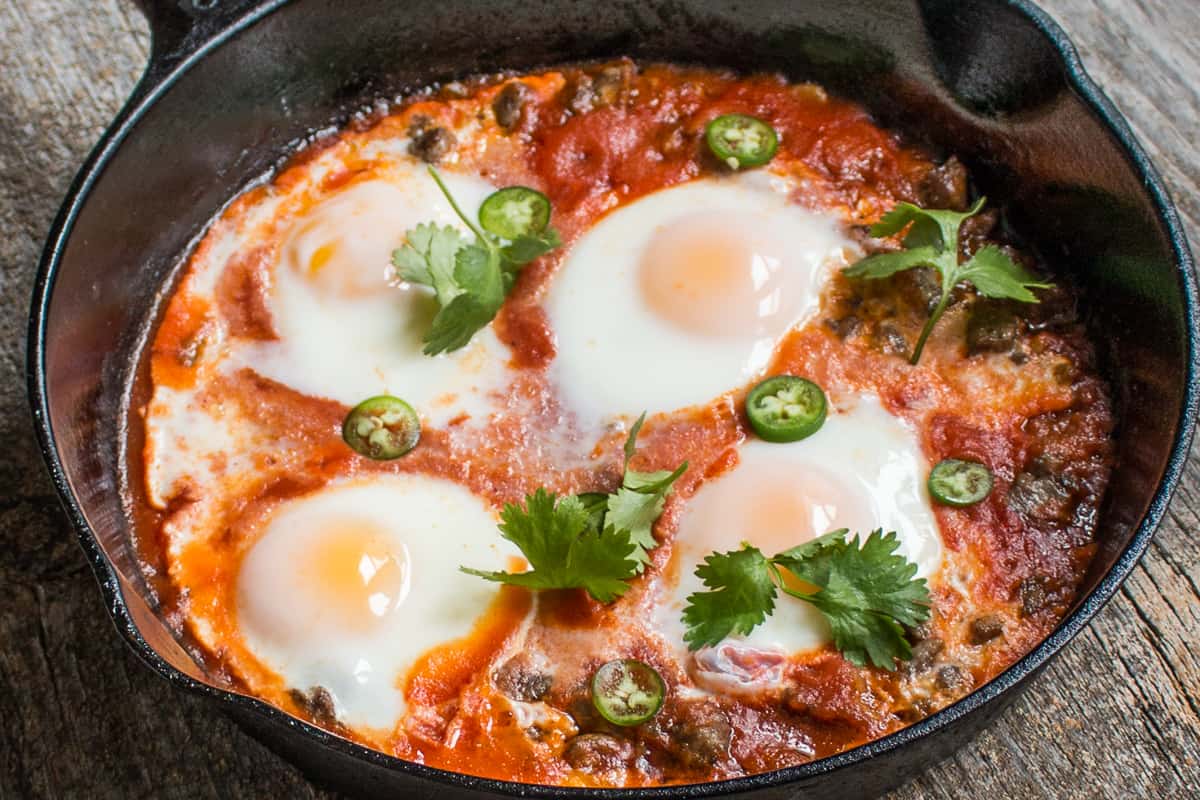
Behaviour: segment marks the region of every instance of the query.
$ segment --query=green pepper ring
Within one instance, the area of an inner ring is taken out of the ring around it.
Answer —
[[[992,490],[994,482],[993,475],[986,465],[975,461],[951,458],[942,460],[931,471],[927,481],[927,487],[932,498],[940,504],[955,507],[968,507],[985,499]]]
[[[732,169],[760,166],[769,162],[774,156],[778,147],[778,136],[774,128],[763,120],[744,114],[725,114],[712,120],[706,127],[705,136],[709,148],[718,159]]]
[[[421,432],[419,418],[410,405],[401,399],[387,395],[379,395],[363,401],[357,405],[347,414],[342,427],[342,436],[347,445],[361,455],[374,460],[390,460],[402,456],[413,449],[419,441]]]
[[[754,387],[747,396],[745,404],[747,416],[752,428],[761,439],[774,443],[795,442],[811,436],[821,428],[827,416],[827,402],[823,390],[815,383],[804,378],[788,375],[779,375],[765,379]]]
[[[488,232],[509,240],[541,233],[548,225],[551,213],[551,201],[542,193],[526,186],[510,186],[492,193],[481,204],[478,215],[481,226]]]
[[[613,724],[625,727],[641,724],[654,717],[662,707],[666,692],[665,684],[661,676],[653,667],[634,659],[618,659],[604,664],[594,674],[591,684],[593,704],[602,717]]]

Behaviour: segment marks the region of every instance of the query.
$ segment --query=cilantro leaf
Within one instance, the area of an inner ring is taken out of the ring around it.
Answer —
[[[796,592],[785,587],[784,591],[811,603],[820,610],[831,626],[835,645],[850,662],[863,666],[869,661],[880,668],[893,669],[895,660],[911,658],[911,649],[901,625],[917,626],[929,618],[929,595],[925,580],[916,578],[917,566],[895,552],[899,545],[898,535],[875,530],[860,545],[858,535],[847,541],[844,530],[836,538],[824,537],[824,543],[804,553],[797,554],[791,551],[776,558],[774,563],[820,589],[812,594]]]
[[[964,263],[960,263],[959,250],[960,229],[964,221],[983,210],[986,199],[981,197],[967,212],[924,209],[910,203],[900,202],[870,228],[873,237],[893,236],[908,228],[903,240],[906,250],[867,256],[842,271],[850,278],[881,279],[918,266],[930,266],[937,270],[942,280],[940,300],[928,318],[909,362],[916,365],[932,330],[948,306],[954,287],[961,283],[970,283],[981,296],[1003,298],[1026,302],[1039,302],[1030,289],[1049,288],[1052,284],[1041,282],[994,245],[985,246]]]
[[[424,353],[430,356],[459,349],[467,344],[476,332],[489,324],[501,307],[520,267],[561,245],[557,232],[548,228],[536,236],[523,236],[509,243],[483,231],[465,215],[434,168],[430,166],[430,174],[455,212],[475,237],[473,243],[459,230],[451,226],[421,224],[406,232],[406,242],[392,253],[392,263],[399,278],[407,282],[432,288],[440,308],[425,338]]]
[[[745,545],[741,550],[709,554],[694,572],[711,591],[691,593],[683,613],[683,620],[687,628],[685,639],[690,649],[695,650],[705,646],[715,645],[730,635],[747,635],[774,611],[777,592],[768,561],[759,549]]]
[[[849,278],[885,278],[897,273],[919,266],[933,265],[938,253],[935,247],[926,247],[871,255],[842,270]]]
[[[502,511],[500,530],[503,536],[520,548],[532,569],[522,573],[483,571],[462,567],[463,572],[490,580],[535,589],[559,589],[582,588],[598,601],[608,603],[628,591],[627,580],[636,574],[637,562],[630,559],[634,549],[627,532],[608,527],[601,530],[593,526],[590,512],[579,498],[571,496],[560,498],[540,487],[534,494],[527,496],[524,507],[508,503]]]
[[[1040,282],[1030,272],[993,244],[980,249],[960,270],[960,279],[971,281],[979,293],[989,298],[1017,300],[1023,302],[1039,302],[1029,288],[1049,288],[1051,284]]]
[[[653,525],[661,514],[674,483],[687,469],[687,461],[673,471],[638,472],[629,469],[629,464],[636,452],[636,441],[645,420],[644,412],[631,428],[623,447],[624,457],[624,473],[621,487],[608,497],[606,523],[629,532],[631,539],[636,546],[635,557],[639,562],[639,573],[649,561],[649,551],[658,546],[653,534]]]
[[[522,266],[559,247],[562,243],[558,233],[553,229],[548,228],[535,236],[525,235],[513,240],[501,249],[501,253],[506,262],[512,266]]]
[[[460,294],[436,314],[426,335],[423,351],[426,355],[434,355],[459,349],[467,344],[476,332],[487,325],[495,316],[495,308],[483,304],[474,296],[467,294]]]
[[[657,546],[652,530],[673,484],[687,469],[686,462],[672,472],[663,471],[640,473],[627,468],[636,451],[636,439],[644,420],[644,413],[632,428],[624,447],[626,468],[621,487],[614,493],[591,492],[560,498],[542,488],[527,496],[524,507],[508,504],[502,511],[501,534],[520,548],[532,568],[525,573],[489,572],[462,567],[463,572],[492,580],[535,589],[583,588],[599,602],[609,602],[628,591],[628,580],[643,572],[651,550]],[[443,310],[443,314],[473,298],[462,295]]]
[[[845,528],[785,551],[769,559],[749,545],[733,554],[713,554],[695,572],[715,591],[693,594],[684,612],[685,638],[692,649],[713,644],[734,633],[745,635],[772,613],[777,590],[815,606],[830,624],[835,647],[852,663],[894,670],[896,661],[911,658],[911,647],[905,637],[904,626],[914,627],[928,620],[930,598],[925,579],[916,578],[917,566],[895,552],[900,545],[897,535],[876,530],[860,543],[858,535],[848,540]],[[784,581],[780,570],[786,570],[817,589],[810,593],[791,588]]]
[[[408,232],[406,243],[392,254],[392,262],[400,279],[416,284],[434,288],[439,304],[446,306],[462,291],[455,280],[456,254],[466,243],[462,234],[452,226],[439,227],[432,224],[422,224]]]

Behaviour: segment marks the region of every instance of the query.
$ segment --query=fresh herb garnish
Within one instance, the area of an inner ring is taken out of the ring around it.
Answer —
[[[653,524],[662,513],[666,500],[675,482],[687,469],[688,465],[686,461],[673,471],[640,472],[629,469],[629,465],[636,451],[636,441],[645,420],[644,412],[631,429],[624,445],[624,463],[622,484],[615,493],[608,494],[602,524],[628,531],[636,549],[634,555],[638,562],[639,573],[649,561],[649,551],[658,546],[652,532]]]
[[[919,266],[935,267],[941,277],[941,298],[926,322],[910,360],[911,365],[917,364],[929,335],[949,304],[954,287],[962,282],[970,282],[979,294],[986,297],[1033,303],[1040,302],[1029,289],[1050,288],[1052,284],[1042,282],[995,245],[984,246],[966,261],[959,263],[959,234],[962,223],[982,210],[987,198],[980,198],[968,211],[928,210],[906,202],[899,203],[870,228],[870,235],[877,238],[892,236],[911,225],[903,240],[905,250],[868,256],[843,271],[850,278],[880,279]]]
[[[507,503],[502,512],[500,530],[504,537],[519,547],[532,568],[521,573],[483,571],[461,567],[463,572],[490,580],[535,589],[558,589],[583,588],[597,601],[608,603],[628,591],[627,581],[637,573],[639,563],[633,559],[635,548],[627,531],[614,529],[611,525],[601,529],[594,526],[592,516],[579,498],[572,496],[559,497],[540,488],[526,498],[524,507]]]
[[[831,626],[835,646],[847,660],[862,667],[869,662],[888,671],[895,669],[895,659],[907,660],[913,655],[902,626],[916,626],[928,620],[930,597],[925,580],[916,578],[917,566],[895,552],[899,544],[898,535],[875,530],[860,544],[858,535],[847,540],[847,529],[841,529],[768,558],[757,548],[745,543],[740,550],[709,555],[694,572],[711,591],[692,593],[683,614],[687,643],[692,650],[716,644],[731,634],[747,635],[773,613],[778,591],[815,605]],[[818,589],[812,593],[794,589],[784,581],[784,570]]]
[[[406,243],[391,255],[400,280],[433,288],[440,307],[425,338],[424,354],[431,355],[457,350],[467,344],[475,333],[490,323],[499,310],[521,267],[561,245],[557,231],[548,227],[529,235],[521,235],[509,240],[487,232],[466,216],[445,185],[436,169],[429,166],[430,173],[456,214],[475,236],[473,242],[455,227],[424,223],[406,232]]]
[[[502,512],[501,534],[519,547],[532,568],[524,573],[490,572],[462,567],[464,572],[491,580],[536,589],[583,588],[599,602],[609,602],[627,592],[628,581],[643,571],[650,558],[647,552],[658,545],[651,532],[674,482],[687,468],[686,462],[673,472],[637,472],[627,468],[636,451],[636,440],[645,418],[644,413],[631,429],[624,446],[625,462],[623,484],[614,494],[589,493],[561,498],[540,488],[526,497],[524,506],[506,504]]]

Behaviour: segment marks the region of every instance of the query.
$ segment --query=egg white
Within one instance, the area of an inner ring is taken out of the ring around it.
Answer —
[[[265,522],[243,561],[238,578],[238,628],[249,650],[292,688],[307,692],[322,686],[332,695],[339,720],[353,727],[392,729],[404,715],[403,677],[419,656],[433,647],[466,636],[497,595],[497,585],[460,572],[460,565],[502,570],[516,550],[497,534],[495,514],[482,500],[455,483],[433,477],[406,475],[340,482],[303,497],[285,502]],[[340,544],[336,537],[353,537],[365,530],[370,535],[370,546],[349,550],[353,574],[340,573],[341,584],[321,580],[336,566],[320,561]],[[391,570],[381,581],[375,576],[383,569]],[[347,576],[352,592],[344,591]]]
[[[744,541],[758,548],[768,557],[836,529],[846,528],[863,538],[877,528],[898,533],[898,552],[917,565],[919,577],[932,578],[942,565],[942,543],[924,483],[929,469],[914,432],[902,421],[888,413],[872,394],[840,401],[817,433],[796,443],[778,444],[752,438],[740,448],[738,466],[719,478],[703,485],[687,503],[673,541],[672,564],[666,573],[678,579],[665,587],[656,624],[665,637],[679,647],[683,643],[682,613],[690,594],[706,590],[694,570],[707,554],[739,549]],[[740,649],[791,655],[820,647],[831,639],[828,625],[812,605],[780,595],[773,614],[746,636],[734,635],[725,641]]]
[[[486,415],[493,405],[493,394],[507,385],[508,350],[487,326],[461,350],[432,357],[422,353],[423,339],[438,308],[429,289],[396,283],[390,261],[393,250],[403,245],[407,230],[428,222],[465,229],[423,165],[401,160],[380,177],[348,185],[295,220],[284,237],[271,276],[269,311],[279,340],[247,344],[235,353],[231,365],[248,368],[310,396],[331,398],[349,406],[384,392],[402,397],[435,426],[461,414]],[[444,171],[442,178],[466,213],[472,213],[494,188],[479,178]]]
[[[547,293],[545,308],[556,338],[557,355],[551,373],[566,404],[584,422],[597,422],[616,416],[663,412],[705,403],[745,384],[766,366],[781,334],[811,316],[819,305],[820,288],[832,267],[846,263],[846,249],[853,246],[840,231],[835,217],[802,208],[789,200],[790,183],[763,171],[728,177],[707,178],[655,192],[607,215],[576,242]],[[677,323],[693,312],[686,305],[695,302],[694,287],[680,284],[677,297],[667,299],[667,315],[650,307],[641,286],[643,264],[656,237],[676,226],[693,224],[700,213],[701,233],[754,248],[761,243],[740,240],[757,236],[771,239],[762,243],[771,254],[784,258],[783,275],[771,275],[762,262],[746,265],[748,281],[782,280],[787,291],[767,291],[755,300],[757,308],[725,308],[755,321],[732,329],[719,318],[722,298],[706,296],[701,300],[714,310],[713,330],[707,334]]]

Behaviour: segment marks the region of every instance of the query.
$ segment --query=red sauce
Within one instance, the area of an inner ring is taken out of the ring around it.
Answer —
[[[890,412],[914,425],[929,463],[951,456],[987,463],[997,478],[989,499],[969,509],[935,509],[944,543],[971,596],[966,604],[948,583],[934,593],[935,620],[918,633],[935,664],[894,673],[855,667],[830,648],[790,659],[783,693],[685,700],[678,691],[689,675],[658,643],[621,623],[650,607],[649,581],[638,581],[618,604],[603,606],[580,592],[547,592],[539,596],[533,644],[555,659],[554,684],[543,698],[552,717],[530,724],[492,681],[493,658],[510,641],[533,601],[526,591],[507,587],[471,635],[428,652],[404,679],[410,714],[404,725],[385,736],[345,730],[313,714],[241,642],[232,610],[237,571],[257,520],[280,502],[336,479],[371,473],[415,472],[455,480],[496,505],[517,501],[540,485],[559,492],[611,491],[620,483],[622,431],[595,442],[590,463],[563,468],[538,446],[565,417],[545,370],[555,356],[554,336],[539,303],[567,248],[525,267],[494,327],[512,354],[514,412],[501,414],[469,442],[459,433],[466,418],[423,432],[420,447],[395,462],[370,462],[349,453],[338,433],[347,407],[305,395],[246,370],[223,376],[203,372],[203,351],[218,326],[234,339],[268,340],[274,337],[267,298],[274,249],[264,244],[230,261],[217,283],[215,308],[185,278],[163,315],[148,353],[151,385],[182,390],[200,386],[202,402],[226,405],[282,446],[259,456],[256,479],[224,500],[223,526],[180,556],[172,581],[188,590],[175,600],[183,617],[201,607],[221,646],[208,648],[217,668],[281,707],[403,758],[476,775],[544,783],[639,785],[717,779],[778,768],[839,752],[917,720],[994,676],[1048,633],[1071,601],[1092,553],[1092,526],[1111,462],[1112,410],[1079,327],[1022,337],[1022,363],[1010,366],[962,350],[968,303],[956,304],[938,326],[919,368],[879,344],[883,324],[912,342],[925,316],[905,275],[864,290],[836,277],[826,291],[819,318],[781,341],[770,371],[802,375],[839,392],[874,392]],[[499,128],[490,109],[506,81],[478,81],[464,94],[430,96],[300,154],[274,181],[274,190],[298,194],[282,206],[268,236],[277,238],[288,219],[352,181],[367,179],[386,162],[364,148],[372,142],[405,135],[419,114],[426,125],[477,123],[479,131],[453,168],[480,174],[497,184],[526,183],[549,194],[555,223],[568,245],[610,210],[639,196],[719,170],[701,141],[706,122],[725,112],[751,113],[770,122],[781,135],[776,164],[805,187],[797,202],[840,213],[851,225],[875,220],[898,200],[920,201],[920,184],[933,165],[929,156],[876,126],[862,108],[776,76],[750,76],[622,63],[520,77],[527,101],[511,131]],[[649,577],[666,571],[679,511],[699,486],[734,467],[747,428],[738,395],[648,420],[633,467],[642,471],[690,464],[657,524]],[[668,700],[659,718],[635,729],[614,732],[588,710],[586,679],[605,656],[600,651],[638,658],[658,666],[668,684]],[[618,751],[637,754],[616,765],[591,759],[573,736],[589,732],[617,737]],[[986,647],[970,640],[970,625],[983,612],[1004,620],[1004,635]],[[186,520],[191,500],[184,492],[160,513],[142,515],[144,529]],[[310,189],[305,182],[318,155],[337,153],[342,165]],[[268,192],[260,187],[234,203],[223,219],[235,225]],[[142,530],[142,544],[162,542],[162,530]],[[1070,486],[1068,500],[1042,490]],[[1075,517],[1064,520],[1057,505],[1069,503]],[[854,319],[868,334],[846,334]],[[193,263],[212,249],[205,240]]]

